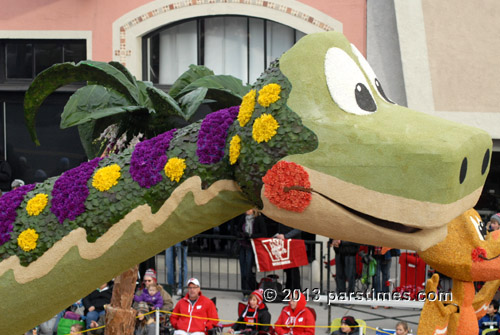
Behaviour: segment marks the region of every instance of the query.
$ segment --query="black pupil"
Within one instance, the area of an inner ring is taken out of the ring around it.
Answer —
[[[376,77],[375,79],[375,84],[378,91],[383,98],[387,101],[391,103],[395,103],[389,99],[386,95],[383,89],[381,84],[380,83]]]
[[[467,162],[467,158],[464,158],[462,163],[459,176],[459,181],[461,185],[464,181],[467,173],[467,167],[468,163]]]
[[[376,106],[375,101],[374,101],[372,96],[364,84],[358,83],[355,88],[355,95],[356,101],[359,107],[364,110],[370,112],[375,112],[376,110]]]
[[[481,172],[483,175],[486,171],[488,167],[490,158],[490,152],[488,148],[484,156],[482,166]]]

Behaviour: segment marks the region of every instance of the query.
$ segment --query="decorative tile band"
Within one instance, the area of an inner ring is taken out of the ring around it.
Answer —
[[[301,19],[314,25],[325,31],[335,30],[334,28],[327,24],[307,14],[282,4],[278,4],[272,1],[256,0],[185,0],[166,5],[143,14],[126,23],[120,27],[120,46],[119,50],[114,50],[114,55],[120,57],[119,62],[126,66],[126,57],[131,56],[131,51],[127,50],[126,39],[126,31],[135,26],[153,17],[171,12],[185,7],[201,5],[222,3],[246,5],[259,6],[264,7],[284,13],[295,17]]]

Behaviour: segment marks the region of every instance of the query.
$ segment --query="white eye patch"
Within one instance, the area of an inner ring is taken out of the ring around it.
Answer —
[[[332,98],[340,108],[349,113],[360,115],[370,115],[377,111],[377,106],[371,92],[370,87],[363,73],[356,63],[344,50],[335,47],[329,49],[325,56],[325,74],[328,88]]]
[[[379,96],[386,101],[390,103],[395,103],[389,99],[385,93],[380,82],[376,76],[376,75],[371,66],[370,66],[368,62],[358,49],[356,47],[354,44],[351,44],[351,49],[358,59],[360,65],[366,74],[369,79],[371,83],[376,89]]]

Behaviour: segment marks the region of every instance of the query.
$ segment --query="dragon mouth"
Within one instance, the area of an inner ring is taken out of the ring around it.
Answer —
[[[490,258],[488,258],[482,255],[479,255],[478,257],[486,261],[491,261],[497,259],[499,256],[500,258],[500,254],[497,255],[497,256]]]
[[[409,227],[397,222],[381,219],[359,211],[353,209],[333,199],[322,193],[311,188],[305,188],[301,186],[293,186],[291,187],[285,187],[283,191],[287,192],[291,190],[294,190],[311,193],[315,193],[333,204],[342,208],[350,213],[367,221],[368,221],[374,225],[384,228],[403,233],[412,234],[421,231],[421,228]]]

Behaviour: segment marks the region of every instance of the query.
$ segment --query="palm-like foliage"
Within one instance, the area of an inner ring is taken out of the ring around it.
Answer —
[[[36,133],[35,120],[38,109],[46,98],[59,87],[76,82],[87,81],[88,85],[77,90],[67,102],[62,113],[60,127],[65,128],[77,126],[83,146],[89,159],[99,154],[100,149],[93,141],[109,126],[113,124],[117,125],[116,139],[125,134],[128,139],[140,133],[149,138],[175,127],[183,125],[190,120],[202,103],[211,103],[214,110],[239,104],[243,96],[250,88],[233,76],[216,75],[206,67],[193,65],[177,79],[167,94],[150,83],[136,80],[122,64],[114,62],[81,61],[77,64],[71,63],[56,64],[39,74],[33,81],[25,95],[24,106],[26,123],[33,141],[38,145],[39,143]]]

